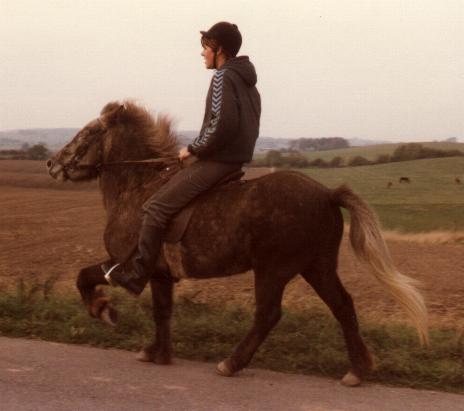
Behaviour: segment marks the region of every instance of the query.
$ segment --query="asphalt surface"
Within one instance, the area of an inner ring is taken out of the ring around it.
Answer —
[[[135,361],[135,353],[111,349],[107,350],[81,346],[60,344],[40,341],[0,337],[0,411],[19,410],[161,410],[203,410],[226,411],[244,410],[351,411],[393,411],[464,410],[464,396],[438,392],[397,388],[371,384],[355,388],[345,388],[337,381],[318,377],[282,374],[265,370],[248,369],[231,378],[221,377],[215,374],[215,364],[176,360],[173,366],[159,366]]]

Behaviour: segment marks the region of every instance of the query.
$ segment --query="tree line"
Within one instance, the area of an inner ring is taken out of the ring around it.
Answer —
[[[449,157],[464,156],[464,152],[457,150],[447,150],[425,147],[419,143],[410,143],[398,146],[391,154],[380,154],[373,161],[359,155],[346,159],[340,156],[336,156],[329,160],[325,160],[321,158],[317,158],[309,160],[305,154],[300,151],[294,150],[271,150],[267,152],[264,158],[253,161],[253,165],[257,166],[272,167],[306,168],[311,167],[328,168],[362,166],[395,162],[415,160],[419,159]]]
[[[326,137],[322,138],[301,138],[294,140],[290,141],[289,145],[289,149],[293,151],[319,151],[346,148],[350,147],[348,140],[341,137]]]
[[[42,143],[35,144],[31,146],[26,143],[20,149],[0,150],[0,159],[28,160],[44,160],[50,157],[51,153],[48,149],[46,145]]]

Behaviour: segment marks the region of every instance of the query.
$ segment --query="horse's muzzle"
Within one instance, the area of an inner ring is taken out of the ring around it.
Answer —
[[[46,166],[51,177],[52,177],[55,179],[57,179],[63,171],[63,167],[58,163],[53,163],[55,162],[51,159],[50,159],[46,161]]]

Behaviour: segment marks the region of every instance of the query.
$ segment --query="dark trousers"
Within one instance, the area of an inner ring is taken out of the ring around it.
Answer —
[[[155,227],[161,230],[165,229],[173,216],[199,195],[217,184],[221,179],[230,174],[241,169],[242,164],[233,164],[199,160],[189,166],[181,170],[177,173],[144,203],[143,207],[144,213],[144,217],[143,224]]]

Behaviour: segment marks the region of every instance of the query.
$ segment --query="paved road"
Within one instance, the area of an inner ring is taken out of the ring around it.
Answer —
[[[39,341],[0,337],[0,411],[16,410],[113,410],[205,410],[224,411],[259,410],[272,411],[276,410],[315,411],[327,410],[340,411],[393,411],[464,410],[464,396],[444,393],[395,388],[371,384],[356,388],[345,388],[336,381],[317,377],[290,375],[263,370],[249,369],[232,378],[219,377],[215,373],[213,364],[177,360],[174,366],[157,366],[153,364],[135,362],[133,353],[119,350],[107,350]]]

